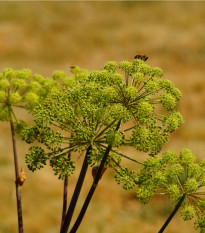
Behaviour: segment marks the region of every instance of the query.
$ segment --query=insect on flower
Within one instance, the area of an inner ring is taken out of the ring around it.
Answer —
[[[138,54],[133,58],[138,59],[140,59],[144,61],[146,61],[148,58],[148,56],[140,54]]]

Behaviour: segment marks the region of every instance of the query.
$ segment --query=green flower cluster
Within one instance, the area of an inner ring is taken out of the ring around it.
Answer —
[[[89,162],[92,166],[99,165],[108,146],[112,147],[111,152],[121,157],[124,156],[116,149],[121,146],[133,146],[138,150],[146,152],[153,156],[159,153],[168,139],[169,134],[175,130],[182,124],[183,120],[180,113],[169,110],[169,115],[160,115],[156,112],[161,108],[155,108],[155,105],[160,105],[166,109],[164,99],[164,94],[171,95],[175,101],[175,105],[179,98],[179,94],[172,83],[162,79],[163,74],[159,67],[152,68],[139,59],[135,59],[133,62],[123,61],[119,65],[114,61],[106,63],[101,70],[98,70],[89,72],[78,67],[71,67],[71,76],[67,76],[63,71],[55,71],[53,75],[53,80],[57,83],[56,87],[58,91],[55,91],[51,94],[40,104],[34,109],[35,125],[26,129],[22,134],[24,140],[30,143],[36,140],[44,145],[42,148],[46,156],[47,160],[51,161],[56,156],[60,159],[66,156],[69,152],[74,151],[85,152],[90,145],[92,146],[92,151],[89,156]],[[114,169],[118,169],[119,163],[115,163],[109,156],[108,159],[111,163]],[[115,129],[119,121],[121,129],[117,131]],[[69,175],[70,169],[66,172],[62,172],[65,176]],[[123,80],[122,71],[125,71],[125,81]],[[32,147],[28,156],[33,153]]]
[[[166,195],[175,203],[181,201],[181,215],[184,220],[189,220],[197,216],[195,223],[195,228],[205,232],[205,218],[204,211],[205,205],[203,188],[205,187],[205,161],[196,163],[195,158],[190,150],[185,149],[178,155],[170,151],[166,152],[161,156],[157,156],[167,141],[169,135],[182,125],[183,121],[181,114],[174,109],[181,96],[180,90],[176,88],[172,82],[163,78],[163,71],[157,67],[152,68],[139,58],[131,62],[123,61],[118,64],[114,61],[107,62],[102,69],[89,72],[76,66],[71,67],[69,77],[64,71],[58,70],[54,72],[52,78],[45,78],[40,75],[32,75],[31,71],[27,69],[16,71],[6,68],[0,75],[0,120],[9,121],[16,120],[15,124],[16,132],[21,132],[22,138],[28,143],[38,142],[39,146],[31,146],[25,160],[29,169],[34,171],[43,167],[49,162],[55,174],[60,179],[70,176],[76,170],[72,152],[79,152],[80,156],[86,153],[87,165],[95,168],[110,167],[116,171],[115,180],[126,190],[135,189],[138,200],[145,204],[156,194]],[[125,155],[118,150],[122,146],[128,146],[150,154],[149,158],[143,163],[137,161],[132,157]],[[25,123],[16,119],[13,107],[20,107],[29,110],[34,116],[34,125],[30,127],[25,127]],[[122,166],[123,159],[128,159],[144,167],[137,171]]]
[[[129,171],[127,167],[124,168],[116,169],[116,172],[115,179],[117,183],[117,184],[121,184],[123,188],[123,189],[128,190],[132,188],[136,185],[138,180],[136,171],[133,170]]]
[[[160,194],[168,195],[174,203],[178,202],[183,195],[185,195],[185,199],[182,204],[181,209],[181,215],[184,220],[189,220],[196,216],[199,217],[195,224],[197,228],[204,229],[204,221],[205,201],[203,197],[204,193],[203,190],[205,186],[205,162],[203,161],[196,163],[195,158],[192,152],[188,149],[183,149],[179,155],[178,155],[173,152],[169,151],[164,153],[162,157],[151,157],[147,159],[144,163],[144,168],[138,171],[137,178],[138,176],[138,184],[136,190],[137,194],[137,198],[143,203],[147,203],[154,194],[158,194],[158,190],[165,192]]]
[[[54,92],[59,84],[53,80],[48,78],[44,78],[43,76],[39,75],[32,75],[32,72],[28,69],[24,69],[16,71],[10,68],[6,68],[0,75],[0,120],[5,121],[10,121],[13,115],[14,119],[15,117],[13,107],[17,107],[24,108],[31,110],[49,94],[49,93]]]

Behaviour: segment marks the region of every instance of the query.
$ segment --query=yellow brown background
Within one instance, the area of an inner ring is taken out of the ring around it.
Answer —
[[[35,73],[51,76],[54,70],[62,69],[69,73],[69,66],[76,65],[91,70],[101,68],[106,60],[132,60],[137,53],[145,53],[149,58],[147,62],[150,66],[160,66],[164,71],[164,77],[173,81],[183,94],[182,98],[177,107],[185,118],[185,124],[170,137],[170,141],[163,150],[169,149],[178,152],[183,148],[190,148],[199,160],[204,158],[205,144],[205,34],[204,26],[205,22],[205,2],[135,2],[123,1],[121,2],[0,2],[0,67],[1,71],[6,67],[11,67],[15,69],[29,68]],[[132,233],[136,232],[145,233],[158,232],[173,207],[165,198],[159,199],[155,198],[152,203],[145,206],[136,201],[134,192],[126,192],[114,182],[112,171],[108,171],[104,176],[96,192],[87,212],[83,223],[79,229],[79,233]],[[54,176],[50,167],[34,173],[28,171],[24,162],[24,156],[27,151],[28,146],[18,138],[19,165],[26,168],[27,179],[22,189],[22,196],[25,233],[58,233],[61,216],[63,183]],[[12,149],[9,125],[5,123],[0,123],[0,233],[17,233],[17,222]],[[178,214],[166,230],[167,233],[195,232],[192,221],[184,223]],[[84,189],[80,196],[79,205],[81,205],[86,194],[92,178],[89,172]],[[68,193],[70,198],[77,177],[75,174],[69,181]],[[143,160],[147,157],[145,154],[133,152]],[[17,112],[23,117],[29,118],[24,112]],[[80,172],[78,166],[76,173]]]

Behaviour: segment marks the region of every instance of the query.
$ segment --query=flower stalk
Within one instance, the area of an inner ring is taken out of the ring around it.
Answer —
[[[158,233],[160,233],[164,232],[164,231],[172,219],[175,215],[182,204],[186,196],[186,194],[183,194],[179,201],[175,207],[173,211],[168,218]]]
[[[73,194],[68,210],[64,220],[64,223],[62,224],[61,231],[59,232],[63,233],[67,232],[68,229],[74,212],[76,205],[84,180],[87,171],[88,165],[87,158],[90,153],[91,153],[92,148],[93,147],[89,146],[86,153],[84,160],[79,177]]]
[[[17,155],[16,142],[15,136],[15,132],[14,125],[12,119],[10,121],[10,125],[12,137],[13,153],[14,157],[15,173],[16,183],[15,181],[16,191],[17,208],[18,220],[18,231],[19,233],[23,233],[23,221],[22,212],[21,195],[21,189],[17,181],[19,176],[19,171]]]
[[[82,221],[88,207],[94,193],[98,185],[99,181],[100,180],[102,171],[105,165],[107,159],[112,148],[112,145],[109,145],[106,150],[104,155],[97,172],[96,176],[94,180],[87,196],[84,203],[79,215],[73,227],[70,232],[71,233],[75,233],[80,225]],[[121,121],[122,120],[120,120],[117,125],[115,130],[118,131],[120,127]]]
[[[63,199],[63,207],[62,214],[61,227],[62,227],[65,220],[67,209],[67,195],[68,183],[68,179],[66,176],[64,179],[64,184]]]

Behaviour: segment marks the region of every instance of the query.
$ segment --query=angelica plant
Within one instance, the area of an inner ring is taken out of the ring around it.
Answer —
[[[144,162],[144,166],[142,169],[138,170],[136,174],[128,174],[129,170],[118,172],[116,178],[119,184],[120,182],[123,188],[135,189],[137,198],[140,201],[145,204],[155,195],[165,195],[169,197],[176,206],[160,230],[159,233],[163,232],[178,210],[180,209],[180,213],[184,221],[190,220],[195,217],[195,228],[200,230],[200,232],[204,232],[205,228],[205,220],[204,216],[205,210],[205,200],[203,196],[205,195],[205,161],[203,160],[197,163],[193,154],[190,149],[183,149],[179,155],[171,151],[166,152],[161,156],[150,157]]]
[[[159,232],[163,232],[163,231],[171,220],[177,210],[181,207],[180,213],[183,219],[186,221],[196,217],[195,224],[196,229],[200,230],[200,232],[204,232],[205,228],[205,223],[204,219],[205,207],[204,203],[205,201],[204,197],[205,183],[205,164],[204,160],[197,163],[193,154],[190,149],[183,149],[178,156],[173,152],[165,152],[161,159],[162,168],[161,171],[164,174],[160,177],[165,181],[157,184],[159,188],[164,188],[164,194],[169,196],[173,202],[177,203],[176,207],[163,226]]]
[[[23,221],[22,217],[21,194],[21,187],[25,180],[25,173],[23,167],[20,173],[19,170],[16,143],[16,138],[15,134],[20,132],[25,126],[25,122],[21,119],[17,119],[16,114],[17,108],[23,108],[30,112],[31,112],[36,105],[45,98],[48,93],[55,90],[58,83],[49,79],[47,79],[40,75],[32,75],[31,71],[27,69],[19,70],[16,71],[12,69],[8,68],[3,71],[0,75],[0,120],[2,121],[9,122],[10,124],[12,139],[15,170],[16,197],[17,201],[18,227],[19,233],[23,233]]]
[[[68,231],[75,207],[81,190],[88,166],[92,166],[95,171],[94,180],[81,211],[75,223],[69,232],[76,232],[83,218],[95,190],[102,175],[102,171],[108,166],[116,170],[119,176],[123,168],[125,173],[129,172],[121,164],[123,158],[131,160],[143,166],[143,164],[119,151],[120,146],[134,147],[138,150],[148,153],[150,156],[154,156],[160,152],[163,146],[168,140],[169,134],[175,131],[183,123],[183,119],[180,113],[174,110],[175,105],[179,100],[181,96],[181,92],[175,87],[171,81],[162,78],[163,74],[161,69],[157,67],[152,68],[139,59],[136,59],[132,62],[124,61],[119,64],[115,62],[107,62],[101,70],[88,72],[77,67],[72,67],[70,72],[74,75],[67,78],[64,72],[55,72],[56,80],[58,80],[61,90],[48,96],[45,101],[37,106],[34,111],[35,125],[24,130],[22,134],[24,140],[29,143],[36,141],[42,144],[30,147],[29,152],[26,156],[26,161],[30,170],[34,171],[45,166],[47,161],[51,164],[55,174],[60,178],[66,178],[74,172],[76,159],[74,156],[67,157],[68,153],[77,152],[84,156],[84,160],[80,174],[64,222],[61,229],[61,233]],[[135,172],[131,172],[128,176],[132,177]]]

